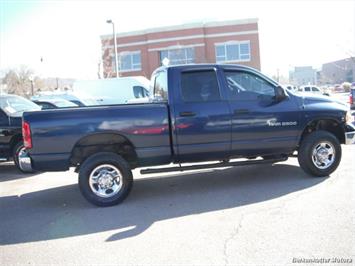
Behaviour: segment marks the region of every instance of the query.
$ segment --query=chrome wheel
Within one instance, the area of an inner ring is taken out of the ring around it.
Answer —
[[[17,152],[17,158],[21,158],[20,157],[27,154],[26,148],[25,147],[21,147]]]
[[[315,145],[312,152],[312,160],[314,165],[319,169],[325,169],[331,166],[335,160],[335,149],[332,143],[325,141],[324,141]]]
[[[122,175],[120,171],[116,166],[109,164],[104,164],[98,166],[90,172],[89,183],[91,189],[97,196],[105,198],[111,197],[117,194],[121,190],[123,185],[122,180]]]

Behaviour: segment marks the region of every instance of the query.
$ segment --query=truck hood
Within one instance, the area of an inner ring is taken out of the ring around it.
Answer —
[[[303,105],[305,106],[309,106],[315,104],[320,104],[329,107],[331,106],[332,107],[335,109],[340,109],[345,111],[349,109],[348,105],[345,103],[339,100],[333,98],[329,96],[316,95],[302,94],[297,96],[301,97]]]

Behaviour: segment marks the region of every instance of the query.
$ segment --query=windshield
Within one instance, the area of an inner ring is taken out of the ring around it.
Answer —
[[[9,115],[21,116],[23,112],[28,111],[42,110],[41,109],[38,105],[37,105],[30,101],[24,98],[17,96],[0,96],[0,106],[2,110],[3,110]]]

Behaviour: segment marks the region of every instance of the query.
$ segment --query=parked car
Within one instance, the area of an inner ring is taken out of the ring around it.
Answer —
[[[46,100],[53,99],[57,100],[60,99],[65,99],[63,100],[69,101],[80,107],[87,106],[92,106],[99,105],[99,104],[95,99],[88,95],[84,93],[75,93],[68,91],[62,92],[64,91],[54,92],[50,91],[46,91],[32,97],[31,96],[31,100],[36,101],[40,101],[43,99],[48,99]]]
[[[24,111],[31,111],[40,110],[41,108],[37,105],[26,99],[22,97],[8,94],[0,94],[0,161],[7,161],[13,159],[17,167],[21,170],[19,167],[18,160],[19,155],[25,152],[25,149],[23,144],[21,127],[22,119],[22,115]]]
[[[353,86],[350,91],[349,98],[350,107],[352,110],[355,109],[355,86]]]
[[[323,91],[318,87],[314,85],[306,85],[308,86],[303,86],[299,87],[298,91],[304,93],[311,93],[320,95],[324,95]]]
[[[40,106],[41,106],[42,110],[50,109],[67,108],[74,107],[78,107],[78,105],[72,102],[68,101],[64,99],[58,98],[38,98],[35,100],[33,100],[33,102]]]
[[[198,64],[163,67],[158,68],[152,75],[153,93],[151,103],[92,107],[73,109],[24,113],[23,119],[24,143],[29,152],[19,159],[22,168],[43,171],[64,171],[74,166],[79,175],[79,183],[80,191],[87,200],[99,206],[110,206],[119,203],[125,199],[131,190],[133,179],[131,170],[138,167],[147,168],[141,170],[141,174],[268,163],[273,163],[286,160],[297,151],[298,161],[303,170],[313,176],[324,177],[335,171],[341,161],[341,144],[353,144],[355,140],[355,127],[346,123],[351,117],[344,105],[332,101],[331,97],[318,97],[314,95],[298,95],[284,89],[277,83],[254,69],[239,65]],[[150,168],[145,167],[166,165],[174,162],[177,166]],[[209,161],[220,161],[220,163],[200,163]],[[235,161],[236,158],[245,158],[245,161]],[[180,163],[193,163],[184,167]]]
[[[73,86],[73,93],[83,93],[87,94],[91,96],[101,105],[123,104],[129,102],[134,102],[136,99],[139,102],[145,101],[149,96],[149,91],[150,81],[144,77],[140,76],[135,76],[131,77],[113,78],[108,79],[90,80],[80,80],[75,82]]]

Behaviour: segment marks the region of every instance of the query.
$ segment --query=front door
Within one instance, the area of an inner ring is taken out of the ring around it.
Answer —
[[[217,76],[217,69],[211,67],[210,69],[194,70],[181,72],[180,79],[176,94],[176,100],[174,108],[175,116],[175,124],[174,124],[177,143],[176,147],[178,151],[178,162],[191,162],[211,160],[222,160],[230,156],[231,134],[231,114],[229,104],[222,96]]]
[[[284,153],[290,152],[296,145],[297,138],[300,131],[299,114],[299,109],[295,101],[288,97],[281,101],[276,101],[277,86],[273,84],[260,75],[247,70],[225,70],[225,81],[229,100],[233,114],[232,125],[232,154],[238,156],[249,156],[265,154]]]

